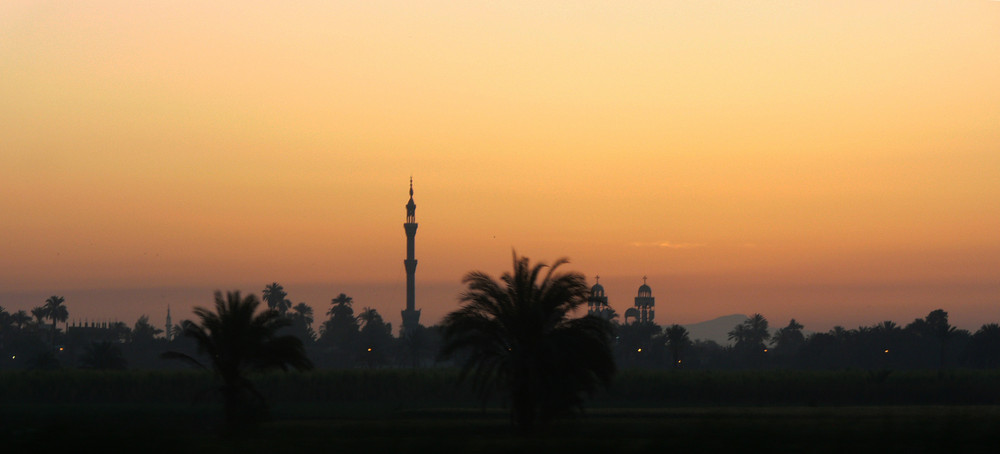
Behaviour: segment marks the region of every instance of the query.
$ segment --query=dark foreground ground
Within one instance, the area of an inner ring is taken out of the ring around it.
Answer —
[[[595,408],[580,418],[558,422],[530,437],[514,432],[502,410],[428,408],[416,410],[364,407],[333,408],[306,404],[275,406],[271,419],[256,430],[231,438],[219,436],[219,409],[213,405],[169,404],[47,404],[41,405],[11,404],[0,407],[0,436],[3,452],[171,452],[177,454],[189,452],[233,453],[330,452],[344,453],[489,452],[603,453],[610,452],[852,452],[996,452],[1000,444],[1000,406],[741,407],[690,407],[637,409]]]
[[[529,437],[512,430],[506,414],[495,400],[484,412],[466,386],[457,386],[457,371],[446,369],[357,369],[254,375],[251,380],[271,404],[271,418],[255,430],[230,438],[220,436],[222,412],[213,375],[195,371],[95,371],[73,370],[0,372],[0,453],[40,452],[223,453],[299,453],[524,452],[566,453],[653,452],[661,453],[718,452],[746,453],[819,452],[935,453],[1000,452],[1000,371],[959,370],[953,371],[620,371],[610,389],[589,402],[585,416],[558,422]]]

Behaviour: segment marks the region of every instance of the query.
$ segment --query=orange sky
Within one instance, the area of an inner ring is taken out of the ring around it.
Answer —
[[[258,292],[268,281],[305,289],[300,296],[322,313],[335,292],[351,290],[398,325],[404,252],[403,221],[407,179],[414,175],[417,208],[418,301],[429,324],[451,308],[461,274],[474,268],[496,273],[508,269],[512,247],[534,259],[572,258],[574,270],[607,276],[612,305],[623,312],[645,273],[658,299],[657,321],[689,323],[730,313],[762,312],[779,325],[796,316],[812,330],[892,319],[905,323],[941,306],[968,329],[1000,318],[1000,16],[1000,2],[985,0],[889,1],[544,2],[268,2],[98,1],[57,3],[9,0],[0,3],[0,303],[16,310],[40,305],[48,293],[65,293],[71,316],[103,317],[112,309],[131,321],[143,312],[161,320],[164,298],[99,292],[116,289],[235,288]],[[175,308],[211,302],[209,293],[199,301],[173,296]]]

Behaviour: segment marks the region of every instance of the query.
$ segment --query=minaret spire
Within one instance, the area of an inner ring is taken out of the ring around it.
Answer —
[[[167,314],[166,313],[165,334],[166,339],[169,343],[172,339],[172,322],[169,303],[168,305]]]
[[[411,175],[410,179],[409,200],[406,206],[406,221],[404,224],[404,228],[407,238],[407,257],[404,261],[404,265],[407,273],[407,293],[406,306],[402,313],[402,322],[401,335],[405,335],[419,325],[420,310],[415,308],[415,272],[417,265],[417,261],[415,258],[415,236],[418,225],[415,219],[415,213],[416,205],[413,199],[413,180]]]

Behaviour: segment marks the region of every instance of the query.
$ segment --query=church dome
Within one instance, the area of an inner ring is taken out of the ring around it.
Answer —
[[[602,297],[605,295],[605,291],[603,286],[599,284],[595,284],[595,285],[591,287],[590,291],[592,296],[597,297]]]
[[[644,284],[638,288],[638,296],[642,297],[644,296],[646,297],[651,296],[652,293],[651,289],[648,285]]]

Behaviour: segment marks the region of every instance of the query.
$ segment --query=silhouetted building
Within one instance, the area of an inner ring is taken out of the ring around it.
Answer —
[[[86,345],[92,342],[100,342],[104,341],[117,342],[123,341],[122,337],[122,325],[118,322],[86,322],[77,322],[70,323],[66,330],[68,344],[76,346]]]
[[[613,311],[608,304],[608,298],[605,293],[604,287],[599,284],[599,276],[595,276],[595,284],[590,291],[590,295],[587,300],[588,306],[588,314],[596,315],[605,319],[610,319]]]
[[[415,213],[416,205],[413,199],[413,183],[410,177],[409,201],[406,205],[406,221],[404,224],[404,228],[407,238],[407,257],[404,263],[407,275],[407,293],[406,308],[401,312],[402,320],[401,335],[405,335],[408,330],[414,329],[419,323],[420,310],[415,309],[415,272],[417,265],[417,260],[414,258],[415,254],[415,236],[418,225],[415,220]]]
[[[637,296],[635,299],[634,308],[638,315],[637,320],[639,323],[654,322],[654,312],[655,300],[652,294],[651,289],[646,283],[647,277],[643,276],[643,285],[639,287]]]

